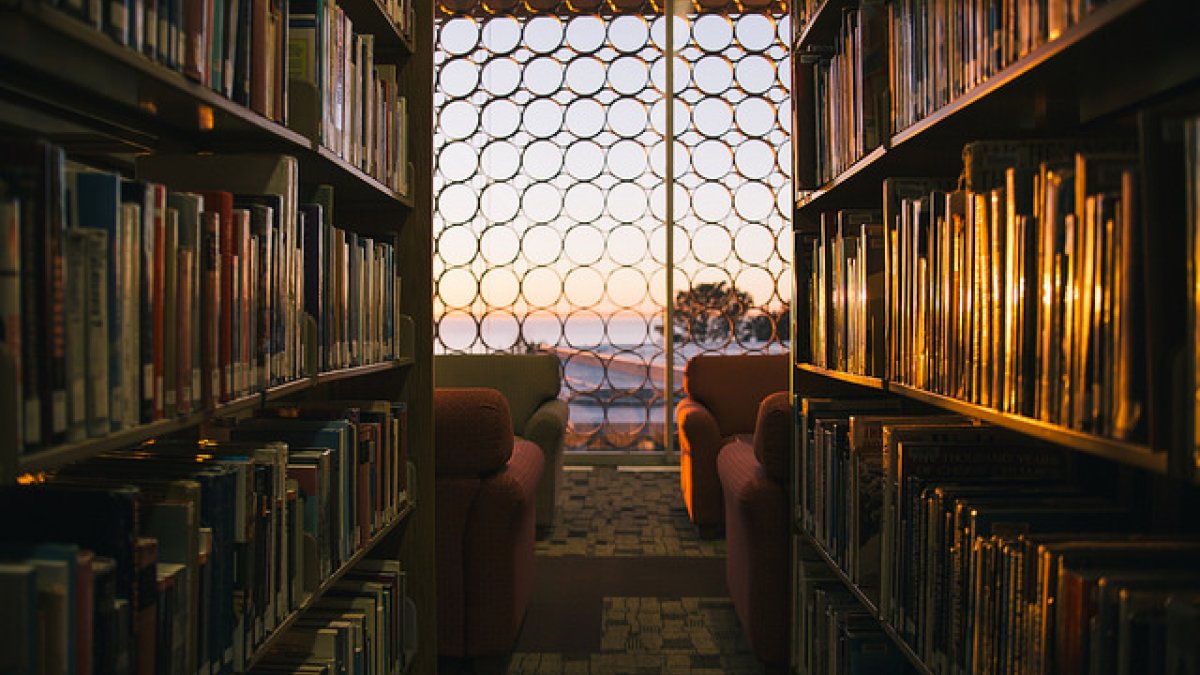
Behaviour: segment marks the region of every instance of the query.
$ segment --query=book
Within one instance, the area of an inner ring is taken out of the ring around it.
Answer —
[[[0,437],[0,478],[15,475],[18,456],[25,444],[24,419],[25,398],[23,394],[21,312],[22,290],[20,235],[21,231],[20,206],[18,200],[0,200],[0,381],[12,383],[0,389],[0,416],[9,421]]]

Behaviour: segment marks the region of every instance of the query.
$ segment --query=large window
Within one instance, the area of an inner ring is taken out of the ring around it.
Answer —
[[[780,351],[786,348],[790,289],[790,119],[787,21],[783,13],[709,13],[669,19],[652,13],[592,14],[497,11],[494,4],[458,2],[454,12],[444,6],[438,30],[436,109],[435,314],[439,352],[552,351],[562,359],[571,420],[567,443],[571,449],[656,450],[665,446],[668,341],[673,342],[673,386],[678,397],[685,360],[700,352]],[[666,329],[667,298],[673,298],[673,330]]]

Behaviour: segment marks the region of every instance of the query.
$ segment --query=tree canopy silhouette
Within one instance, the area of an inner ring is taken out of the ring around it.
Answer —
[[[700,343],[727,339],[749,309],[755,305],[750,293],[729,286],[723,281],[701,283],[689,289],[677,292],[674,301],[674,328],[682,340]]]

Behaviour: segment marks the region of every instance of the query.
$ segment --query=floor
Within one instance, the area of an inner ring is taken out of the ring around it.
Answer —
[[[700,538],[687,517],[680,493],[678,472],[659,468],[598,466],[567,468],[557,524],[538,542],[537,585],[512,657],[504,663],[487,668],[512,675],[657,675],[761,675],[765,672],[750,652],[724,585],[724,540]],[[443,665],[442,672],[471,672],[469,664]]]

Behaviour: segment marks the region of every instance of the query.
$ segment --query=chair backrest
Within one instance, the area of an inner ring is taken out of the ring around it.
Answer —
[[[435,388],[433,400],[434,405],[436,476],[483,476],[499,470],[507,463],[512,454],[514,440],[505,399],[497,390],[485,388],[463,388],[441,389]]]
[[[794,430],[792,410],[788,391],[780,391],[771,394],[763,399],[758,412],[753,444],[755,456],[771,478],[782,485],[788,478],[790,469],[790,459],[793,451],[792,434]]]
[[[744,355],[698,355],[689,360],[685,369],[684,388],[688,396],[700,402],[713,413],[722,436],[754,432],[760,402],[771,393],[789,389],[790,354],[771,355],[749,354]]]
[[[486,355],[466,354],[436,355],[434,361],[434,381],[436,387],[488,387],[500,391],[507,400],[511,414],[511,423],[515,434],[522,435],[526,421],[541,404],[558,396],[561,388],[561,366],[557,356],[544,354],[502,354]]]

